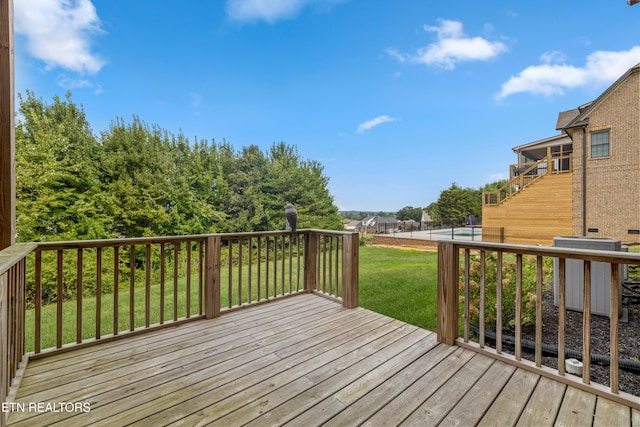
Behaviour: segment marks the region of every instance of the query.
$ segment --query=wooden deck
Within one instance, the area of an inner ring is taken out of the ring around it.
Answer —
[[[435,334],[361,308],[349,310],[320,296],[305,294],[226,314],[216,319],[198,321],[31,361],[25,373],[9,422],[10,426],[62,425],[66,426],[183,425],[286,425],[299,426],[328,425],[338,426],[355,425],[385,426],[400,425],[640,425],[640,411],[595,396],[466,349],[437,343]],[[83,404],[78,412],[65,412],[74,407],[60,402]],[[58,411],[40,413],[36,409]]]

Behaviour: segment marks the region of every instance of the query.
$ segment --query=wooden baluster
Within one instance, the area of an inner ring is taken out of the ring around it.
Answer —
[[[463,320],[463,336],[464,342],[468,342],[470,334],[470,266],[470,249],[466,248],[464,252],[464,301],[463,305],[464,309]]]
[[[329,261],[328,271],[329,281],[329,294],[334,294],[333,287],[333,262],[332,264],[333,258],[333,236],[328,236],[329,244],[329,253],[328,257]],[[337,295],[337,291],[336,294],[334,295]]]
[[[273,293],[274,297],[277,296],[277,262],[278,258],[277,254],[278,250],[278,243],[277,245],[278,240],[277,236],[274,236],[273,249],[273,255],[274,253],[273,262]]]
[[[96,314],[95,312],[96,320],[96,339],[100,339],[101,335],[101,310],[102,288],[102,248],[98,247],[96,250]]]
[[[483,249],[480,252],[480,296],[479,319],[479,344],[480,348],[484,348],[485,344],[485,310],[486,300],[485,296],[486,280],[486,253]]]
[[[620,311],[619,264],[615,263],[611,263],[610,268],[611,268],[610,315],[610,378],[611,392],[615,394],[619,394],[619,321]]]
[[[286,271],[285,266],[285,251],[286,253],[285,246],[285,235],[281,236],[281,295],[285,295],[285,281],[286,283],[285,274]]]
[[[203,251],[204,243],[201,239],[198,243],[198,304],[198,314],[204,314],[203,307],[203,286],[204,284],[203,277],[205,273],[204,262],[204,255]]]
[[[248,261],[247,294],[247,302],[249,303],[253,302],[252,293],[252,266],[253,252],[252,239],[250,236],[248,239]]]
[[[159,310],[160,320],[160,324],[164,324],[165,314],[165,269],[166,265],[165,264],[166,261],[165,244],[161,242],[160,247],[160,305]]]
[[[269,236],[265,236],[265,250],[266,254],[265,259],[265,298],[268,299],[269,297],[269,244],[269,240],[270,240]]]
[[[296,252],[297,262],[296,283],[296,291],[300,290],[300,276],[301,269],[300,258],[300,234],[296,234]]]
[[[522,280],[523,254],[516,254],[516,283],[515,306],[515,357],[517,361],[521,361],[522,339],[522,286],[523,288]]]
[[[82,325],[83,287],[83,249],[78,247],[77,254],[77,266],[76,293],[76,343],[82,343]]]
[[[130,269],[129,274],[130,293],[129,298],[129,327],[130,331],[135,331],[135,303],[134,299],[135,283],[135,245],[130,245],[130,260],[129,264]]]
[[[262,245],[260,236],[257,239],[257,285],[256,283],[257,291],[257,301],[261,301],[261,276],[262,266],[261,249]]]
[[[227,288],[228,294],[228,305],[227,303],[228,309],[232,307],[232,284],[233,270],[232,272],[233,264],[233,252],[232,248],[233,246],[233,242],[231,238],[228,241],[228,290]]]
[[[114,281],[113,296],[114,300],[113,305],[113,335],[118,335],[119,328],[118,321],[119,312],[118,309],[119,283],[119,248],[116,246],[114,246],[114,254],[113,258],[114,266]]]
[[[145,249],[145,327],[149,328],[150,324],[150,314],[151,304],[150,300],[151,288],[151,248],[150,244],[146,244]]]
[[[57,292],[56,331],[56,347],[61,349],[62,345],[62,331],[63,325],[62,320],[64,295],[63,286],[63,251],[58,249],[57,254]]]
[[[174,246],[174,254],[173,289],[173,320],[177,322],[178,316],[178,292],[179,264],[179,251],[180,243],[175,241]]]
[[[543,314],[542,310],[543,296],[542,290],[543,284],[543,260],[542,256],[537,256],[536,261],[536,323],[535,342],[536,340],[535,349],[535,363],[537,367],[541,367],[542,361],[542,338]]]
[[[590,383],[590,366],[591,344],[591,265],[591,261],[585,260],[583,268],[583,346],[582,351],[583,357],[582,361],[583,365],[583,374],[582,372],[583,383],[588,384]]]
[[[566,258],[559,258],[559,269],[558,298],[559,302],[558,311],[558,374],[564,376],[565,374],[565,341],[566,319]]]
[[[289,274],[289,293],[292,293],[293,285],[293,239],[294,235],[290,233],[288,240],[288,252]]]
[[[34,295],[35,310],[34,341],[35,339],[34,347],[35,354],[41,353],[41,336],[42,314],[42,253],[40,250],[36,250],[35,259],[35,297]]]
[[[186,264],[187,268],[186,275],[186,300],[185,305],[186,303],[185,314],[186,318],[190,318],[191,310],[191,261],[192,241],[186,241]]]
[[[238,241],[238,289],[237,287],[238,293],[238,306],[242,306],[242,256],[243,242],[241,238],[239,238]]]
[[[341,270],[339,267],[339,254],[340,250],[339,249],[340,241],[344,239],[344,235],[343,237],[336,237],[335,240],[336,244],[335,257],[335,266],[334,270],[335,274],[336,292],[336,296],[343,296],[343,291],[345,290],[340,291],[339,286],[339,270]],[[358,246],[359,244],[359,240],[358,241]],[[359,235],[358,238],[359,239]]]
[[[502,341],[503,319],[503,286],[502,282],[503,278],[503,252],[498,251],[496,257],[497,268],[496,277],[496,347],[496,351],[499,355],[502,351]]]

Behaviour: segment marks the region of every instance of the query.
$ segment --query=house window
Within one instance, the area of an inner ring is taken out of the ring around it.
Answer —
[[[591,135],[591,158],[604,157],[609,157],[609,130],[604,131],[592,132]]]

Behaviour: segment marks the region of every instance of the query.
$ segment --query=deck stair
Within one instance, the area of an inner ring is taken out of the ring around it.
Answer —
[[[510,166],[509,181],[497,190],[488,192],[483,192],[483,205],[488,206],[495,206],[503,203],[524,190],[544,176],[551,174],[558,174],[571,172],[571,159],[567,156],[561,156],[555,157],[550,155],[540,160],[534,162],[517,164]]]

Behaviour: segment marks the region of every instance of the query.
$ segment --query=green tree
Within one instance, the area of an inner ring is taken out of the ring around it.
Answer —
[[[462,188],[453,182],[450,188],[441,192],[438,202],[438,216],[442,224],[451,225],[457,225],[461,224],[466,216],[472,216],[477,217],[481,216],[482,207],[481,200],[481,191],[470,188]]]
[[[109,219],[97,174],[98,152],[99,147],[82,108],[75,105],[68,92],[64,101],[55,96],[51,105],[34,96],[33,92],[27,91],[25,95],[19,94],[20,108],[16,128],[16,204],[18,241],[94,239],[111,237]]]
[[[177,157],[175,161],[179,175],[185,178],[180,180],[180,187],[176,193],[177,205],[173,220],[177,222],[173,228],[177,234],[202,234],[219,232],[227,225],[227,215],[221,209],[221,201],[226,198],[227,188],[218,160],[218,151],[215,143],[210,144],[206,141],[195,141],[192,148],[180,134],[177,141]]]
[[[339,230],[344,228],[333,199],[328,190],[328,177],[325,176],[323,167],[319,162],[311,160],[305,160],[300,157],[296,147],[281,143],[273,144],[268,154],[269,164],[263,190],[266,197],[266,209],[271,229],[284,229],[285,223],[283,212],[285,203],[293,203],[298,212],[298,228],[315,228]]]
[[[232,232],[243,231],[261,231],[271,229],[265,209],[265,193],[261,190],[266,177],[268,160],[263,152],[255,145],[243,148],[241,154],[236,153],[230,145],[225,143],[221,148],[224,159],[225,178],[228,183],[225,197],[221,202],[224,210],[230,219],[226,225],[226,231]]]
[[[431,219],[432,224],[437,224],[442,223],[440,216],[438,204],[437,202],[431,202],[425,209],[425,210]]]
[[[171,186],[176,185],[175,174],[171,166],[170,148],[167,137],[158,127],[150,128],[135,116],[133,123],[127,124],[121,119],[117,119],[111,123],[109,130],[102,133],[102,160],[100,164],[100,177],[109,202],[109,213],[112,219],[114,230],[118,236],[129,237],[149,236],[171,234],[171,213],[176,201],[171,199]]]
[[[484,192],[495,191],[496,191],[508,183],[508,180],[504,179],[505,180],[500,180],[489,183],[479,188],[480,193]]]
[[[396,219],[401,221],[408,220],[413,220],[417,222],[420,222],[422,218],[422,208],[415,208],[411,206],[406,206],[398,211],[396,215]]]

